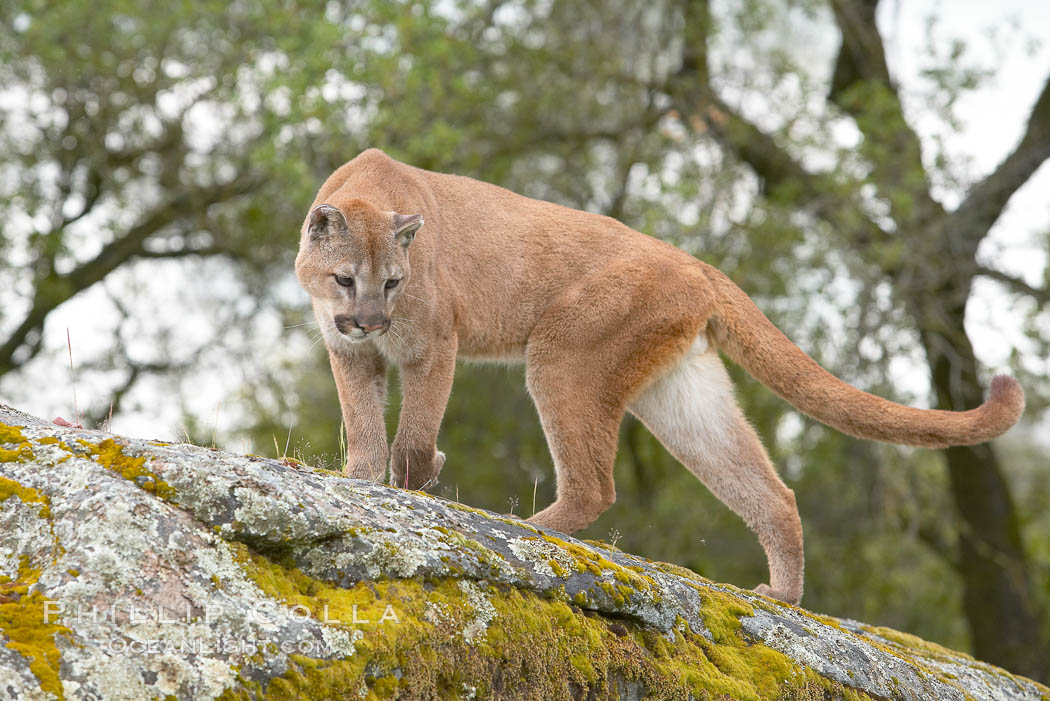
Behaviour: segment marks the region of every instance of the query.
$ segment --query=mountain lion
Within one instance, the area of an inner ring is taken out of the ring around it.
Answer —
[[[834,377],[785,337],[726,275],[673,246],[633,230],[614,219],[524,197],[489,183],[413,168],[371,148],[337,170],[323,184],[304,223],[295,271],[309,295],[327,346],[341,404],[348,445],[346,474],[373,481],[385,478],[389,448],[383,419],[387,364],[397,364],[403,384],[401,419],[388,456],[395,484],[416,490],[433,485],[446,458],[435,446],[452,383],[456,358],[525,363],[527,388],[537,407],[556,470],[557,500],[527,521],[566,533],[589,526],[615,499],[613,472],[619,426],[627,410],[639,418],[669,451],[755,531],[768,559],[770,580],[755,591],[796,604],[803,590],[803,535],[794,495],[779,478],[756,433],[742,415],[718,352],[722,352],[799,410],[850,436],[931,448],[987,442],[1016,423],[1025,404],[1022,389],[1012,377],[994,377],[987,403],[965,412],[913,409],[861,391]]]

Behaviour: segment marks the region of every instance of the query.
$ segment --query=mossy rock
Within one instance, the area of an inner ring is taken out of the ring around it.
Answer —
[[[0,697],[135,699],[160,698],[677,699],[1050,698],[1047,688],[906,634],[820,616],[707,580],[684,568],[648,560],[446,500],[268,460],[56,426],[0,406]]]

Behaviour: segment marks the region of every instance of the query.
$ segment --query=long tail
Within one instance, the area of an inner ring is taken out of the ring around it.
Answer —
[[[856,389],[823,369],[774,326],[743,291],[717,269],[705,267],[717,300],[709,325],[714,340],[725,353],[757,379],[802,412],[842,432],[856,437],[892,443],[935,448],[982,443],[1003,434],[1018,421],[1024,407],[1024,392],[1016,380],[1006,375],[996,376],[991,383],[988,400],[977,408],[966,411],[926,410],[907,407]]]

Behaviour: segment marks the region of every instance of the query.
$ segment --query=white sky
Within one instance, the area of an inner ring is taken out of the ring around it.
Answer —
[[[953,37],[966,41],[968,58],[976,58],[983,66],[1001,68],[996,79],[962,101],[963,131],[946,136],[947,149],[954,158],[970,158],[975,178],[987,173],[1017,144],[1030,108],[1050,71],[1050,2],[1043,0],[883,0],[879,18],[893,75],[903,87],[906,98],[922,89],[919,71],[926,62],[927,39],[925,18],[936,9],[940,18],[933,45],[938,55],[945,55]],[[23,377],[0,380],[0,400],[39,416],[73,418],[71,377],[65,352],[67,327],[72,335],[75,359],[107,345],[112,332],[94,311],[105,297],[98,287],[60,308],[49,318],[45,331],[45,347],[57,351],[34,363]],[[1017,193],[980,252],[984,263],[1024,276],[1029,283],[1039,287],[1046,264],[1045,250],[1038,240],[1050,227],[1050,167],[1045,166]],[[1009,299],[991,283],[978,285],[966,324],[982,362],[1000,370],[1013,344],[1024,344],[1019,334],[1021,310],[1010,311]],[[113,427],[116,432],[143,437],[178,438],[179,403],[165,383],[150,381],[135,390],[131,412],[117,418]],[[212,372],[190,380],[189,408],[203,418],[218,414],[220,430],[227,425],[237,409],[220,405],[239,386],[242,376],[238,368],[225,372]],[[205,299],[188,300],[183,294],[169,300],[175,305],[187,300],[190,310],[162,306],[156,313],[179,315],[186,320],[207,312]],[[80,406],[100,402],[104,395],[81,381],[77,388]],[[260,330],[259,353],[269,352],[279,328]],[[920,387],[926,382],[922,369],[905,370],[903,380]],[[926,119],[918,124],[923,139],[930,139],[938,125]],[[987,28],[999,26],[999,39],[989,38]],[[199,275],[195,278],[216,285],[216,277]],[[945,203],[954,207],[953,193],[945,193]],[[1050,375],[1050,362],[1043,369]]]

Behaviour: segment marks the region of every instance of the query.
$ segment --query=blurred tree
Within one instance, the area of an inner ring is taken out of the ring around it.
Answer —
[[[143,3],[106,0],[99,3],[3,3],[0,21],[0,106],[2,110],[0,182],[0,272],[5,280],[0,307],[0,377],[25,364],[41,351],[45,320],[59,306],[137,262],[223,256],[243,264],[261,279],[283,266],[289,240],[276,234],[298,229],[301,199],[308,198],[313,178],[300,136],[324,127],[312,114],[321,105],[326,116],[338,109],[338,96],[323,95],[328,52],[339,53],[339,38],[334,24],[315,20],[305,8],[254,3]],[[193,365],[192,353],[179,364],[160,353],[134,361],[128,357],[114,363],[123,376],[114,384],[116,402],[141,375]],[[142,311],[124,302],[132,296],[125,287],[112,287],[113,311],[125,319]],[[169,331],[181,321],[164,311],[157,314]],[[125,355],[117,343],[110,356]]]
[[[1029,334],[1042,350],[1050,338],[1039,306],[1050,294],[980,261],[976,251],[1011,196],[1049,155],[1047,89],[1039,95],[1020,145],[990,175],[971,183],[937,143],[921,143],[887,64],[871,0],[765,0],[708,8],[707,2],[374,2],[314,5],[239,3],[155,8],[129,3],[34,5],[7,13],[0,34],[5,113],[0,201],[12,304],[2,304],[0,374],[33,355],[46,314],[88,284],[134,259],[219,253],[238,263],[250,297],[291,325],[309,322],[301,296],[290,303],[270,292],[288,278],[303,210],[323,176],[368,145],[418,166],[485,178],[525,194],[608,214],[696,253],[732,275],[779,325],[837,374],[865,389],[906,402],[919,398],[892,386],[891,358],[927,365],[938,407],[964,409],[979,403],[984,382],[963,321],[975,279],[988,277],[1030,304]],[[912,451],[854,441],[800,419],[747,377],[739,376],[743,402],[798,496],[808,543],[807,606],[904,628],[1037,678],[1045,678],[1050,501],[1044,456],[1026,434],[970,450]],[[630,418],[623,425],[616,505],[586,534],[729,581],[752,585],[765,577],[763,553],[743,526]],[[480,506],[527,515],[552,499],[549,456],[518,370],[467,367],[459,371],[440,440],[449,457],[438,493]],[[255,445],[339,465],[339,413],[325,355],[296,328],[266,357],[237,402]],[[956,46],[951,55],[931,57],[926,111],[955,128],[955,101],[982,79]],[[1034,409],[1046,406],[1048,379],[1029,370],[1016,362]],[[831,31],[843,40],[823,73],[809,52]],[[934,185],[966,196],[954,209],[935,197]],[[255,304],[240,316],[259,318]]]

